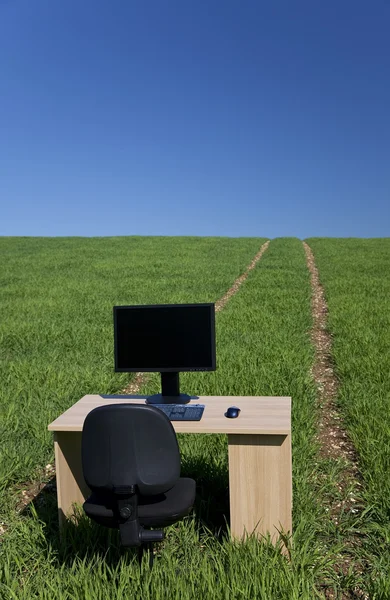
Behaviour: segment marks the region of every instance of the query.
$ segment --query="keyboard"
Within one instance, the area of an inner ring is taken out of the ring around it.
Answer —
[[[202,417],[205,406],[200,404],[186,405],[164,404],[153,404],[152,406],[159,409],[163,411],[170,420],[171,421],[200,421]]]
[[[153,406],[163,411],[171,421],[200,421],[202,417],[205,405],[199,404],[184,405],[174,404],[153,404],[149,406]],[[134,397],[130,395],[105,395],[101,394],[101,397],[107,399],[127,399]]]

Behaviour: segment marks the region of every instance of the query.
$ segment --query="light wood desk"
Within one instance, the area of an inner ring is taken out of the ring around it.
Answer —
[[[278,537],[278,530],[282,529],[287,532],[292,530],[292,474],[291,451],[291,399],[287,397],[243,397],[207,396],[198,398],[192,402],[205,404],[205,408],[201,422],[175,421],[171,423],[177,433],[219,433],[228,435],[230,510],[230,524],[232,536],[240,538],[255,531],[259,535],[269,532],[274,540]],[[109,399],[96,395],[86,395],[49,425],[48,429],[54,432],[54,439],[57,480],[57,491],[60,527],[71,512],[73,503],[82,503],[90,492],[83,478],[81,463],[81,438],[84,419],[91,410],[98,406],[128,402],[141,404],[147,396],[129,396],[125,399]],[[227,419],[224,415],[228,407],[233,405],[238,406],[242,411],[237,419]]]

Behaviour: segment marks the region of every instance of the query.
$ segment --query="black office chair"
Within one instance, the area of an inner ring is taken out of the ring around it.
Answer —
[[[117,404],[98,407],[91,411],[85,419],[82,436],[82,467],[85,480],[92,493],[83,506],[85,513],[98,524],[111,528],[119,528],[122,546],[139,546],[141,559],[144,546],[164,539],[164,532],[159,530],[149,530],[150,527],[164,527],[180,520],[189,513],[194,503],[196,485],[194,480],[180,477],[180,456],[175,432],[167,416],[155,407],[143,404]]]

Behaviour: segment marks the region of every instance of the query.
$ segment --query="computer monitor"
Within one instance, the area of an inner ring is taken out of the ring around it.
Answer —
[[[162,393],[149,397],[147,403],[188,403],[191,397],[180,393],[179,384],[179,371],[211,371],[216,369],[215,329],[215,306],[213,303],[185,304],[134,306],[114,306],[114,328],[115,372],[161,372]]]

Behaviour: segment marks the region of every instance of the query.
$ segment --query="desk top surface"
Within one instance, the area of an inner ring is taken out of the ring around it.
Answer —
[[[206,405],[201,421],[173,421],[172,425],[177,433],[213,433],[238,434],[289,435],[291,428],[291,397],[285,397],[232,396],[200,396],[193,399],[190,403]],[[49,431],[68,431],[81,432],[85,418],[90,411],[99,406],[122,403],[144,403],[146,396],[137,395],[118,398],[104,398],[99,395],[86,395],[77,402],[48,426]],[[230,406],[238,406],[241,410],[238,418],[232,419],[227,418],[223,415]]]

